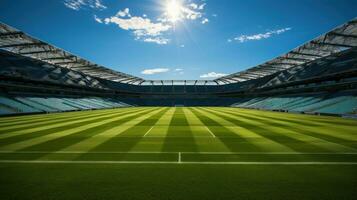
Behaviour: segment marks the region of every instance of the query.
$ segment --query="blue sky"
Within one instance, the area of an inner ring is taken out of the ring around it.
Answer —
[[[312,39],[357,16],[357,0],[249,0],[243,1],[235,0],[62,0],[0,0],[0,20],[47,42],[94,62],[113,69],[148,79],[212,79],[221,75],[240,71],[264,62],[286,52],[307,41]]]

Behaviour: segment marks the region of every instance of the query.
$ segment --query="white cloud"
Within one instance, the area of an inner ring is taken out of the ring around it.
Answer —
[[[137,37],[146,36],[156,36],[161,35],[162,32],[168,31],[171,27],[171,26],[164,24],[151,22],[151,20],[147,18],[137,17],[136,16],[129,18],[126,19],[115,16],[109,18],[105,18],[104,20],[106,24],[112,23],[116,24],[121,28],[125,30],[132,30]]]
[[[228,75],[223,73],[209,72],[209,73],[200,75],[200,78],[217,78]]]
[[[203,10],[206,4],[207,3],[205,3],[201,4],[198,8],[199,10]]]
[[[69,8],[73,10],[77,10],[77,11],[84,8],[88,7],[94,9],[102,10],[107,8],[102,2],[102,0],[64,0],[64,5],[68,8]]]
[[[109,24],[112,23],[118,25],[122,29],[130,31],[134,34],[136,40],[152,43],[160,44],[160,45],[164,44],[168,44],[170,40],[162,36],[164,32],[171,30],[171,25],[158,22],[157,23],[153,22],[148,18],[146,17],[135,16],[131,16],[130,11],[129,13],[129,8],[125,8],[124,10],[120,11],[114,16],[104,19],[105,24]]]
[[[213,17],[217,17],[219,15],[216,14],[212,14]]]
[[[233,38],[233,40],[238,41],[241,43],[246,42],[252,40],[260,40],[269,38],[273,36],[274,35],[278,35],[283,33],[292,29],[293,28],[287,27],[289,28],[284,28],[276,30],[270,31],[263,33],[256,34],[252,35],[241,35],[237,37]],[[227,40],[230,41],[232,41],[232,39]]]
[[[101,0],[95,0],[94,2],[94,6],[93,4],[90,4],[90,7],[100,9],[106,9],[107,7],[106,6],[102,4]]]
[[[160,73],[164,73],[170,71],[170,69],[168,68],[154,68],[152,69],[146,69],[141,72],[141,74],[147,75],[151,75]]]
[[[194,3],[190,3],[192,4],[187,5],[193,9],[197,9],[198,7],[198,5]]]
[[[129,12],[129,8],[125,8],[125,9],[121,11],[120,9],[117,14],[116,15],[116,16],[121,17],[127,17],[125,16],[131,17],[130,13]]]
[[[209,22],[210,21],[206,18],[205,18],[200,22],[203,24],[205,24]]]
[[[99,23],[103,23],[103,20],[99,18],[95,15],[94,16],[94,20]]]
[[[182,48],[184,48],[186,46],[183,44],[179,46]]]
[[[202,12],[196,11],[198,10],[188,8],[186,7],[182,7],[182,12],[185,18],[191,20],[195,20],[201,18],[203,16]]]
[[[177,68],[173,71],[180,72],[178,71],[183,71],[183,69],[181,68]]]
[[[120,28],[131,32],[134,36],[135,40],[162,45],[168,44],[171,40],[167,38],[171,33],[174,27],[169,15],[165,12],[157,18],[153,20],[149,18],[146,14],[136,15],[138,16],[132,15],[129,8],[124,9],[119,11],[113,16],[102,19],[95,16],[95,19],[98,23],[113,24],[117,25]],[[183,4],[180,9],[181,9],[181,13],[178,20],[196,20],[204,24],[208,23],[209,19],[205,17],[204,11],[206,3],[199,5],[190,0],[189,3]],[[86,1],[84,0],[76,0],[79,1]],[[179,46],[184,48],[184,45]]]
[[[168,44],[170,40],[165,38],[156,37],[150,38],[150,37],[148,38],[144,38],[143,40],[144,42],[155,43],[161,45]]]

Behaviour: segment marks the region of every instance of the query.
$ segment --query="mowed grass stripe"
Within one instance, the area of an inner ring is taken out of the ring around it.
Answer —
[[[197,145],[188,123],[185,115],[183,111],[183,108],[179,107],[176,107],[175,110],[174,114],[169,126],[164,143],[162,147],[162,151],[180,151],[184,150],[189,151],[196,151],[198,150]]]
[[[216,137],[209,129],[209,128],[202,123],[199,118],[190,111],[191,110],[187,108],[183,108],[183,111],[186,117],[188,124],[188,125],[191,130],[191,131],[195,137],[203,136],[210,137]]]
[[[17,143],[28,140],[49,135],[53,133],[63,132],[67,131],[71,129],[75,129],[82,126],[96,122],[99,120],[111,119],[111,118],[129,113],[132,113],[138,111],[136,110],[130,110],[132,111],[122,112],[116,113],[108,115],[105,115],[101,117],[93,117],[83,120],[76,120],[71,122],[65,123],[60,123],[54,127],[51,128],[47,127],[41,127],[39,131],[30,132],[27,130],[23,132],[19,131],[18,133],[12,133],[1,135],[0,136],[0,149],[4,146],[11,145],[9,144]]]
[[[120,126],[125,123],[136,118],[140,115],[144,115],[149,113],[151,110],[146,108],[145,112],[138,113],[140,114],[138,115],[133,115],[129,116],[127,115],[121,118],[114,119],[97,125],[92,127],[91,128],[76,132],[72,134],[61,137],[42,143],[35,145],[29,147],[21,150],[22,151],[36,151],[40,150],[51,151],[60,151],[60,150],[81,142],[83,140],[87,139],[103,132],[112,128],[116,126]]]
[[[10,125],[5,127],[0,128],[0,134],[2,133],[6,133],[13,132],[37,126],[47,126],[52,124],[56,124],[69,121],[72,120],[77,120],[77,119],[93,117],[97,116],[106,115],[114,113],[123,112],[128,111],[126,110],[122,110],[120,109],[116,110],[112,109],[114,110],[109,110],[105,112],[101,112],[99,113],[95,112],[91,113],[85,113],[87,114],[82,113],[79,115],[72,113],[67,113],[67,116],[59,118],[54,118],[44,119],[40,121],[27,121],[26,123],[14,125]]]
[[[176,109],[171,107],[155,124],[153,127],[153,128],[148,135],[145,136],[148,137],[166,137],[167,131],[168,133],[169,126],[173,117],[175,110]]]
[[[195,127],[200,127],[202,131],[204,131],[207,135],[211,136],[207,138],[197,137],[195,137],[197,145],[197,149],[198,148],[200,152],[205,151],[221,151],[228,152],[231,150],[218,138],[216,138],[216,136],[209,128],[209,127],[204,124],[197,115],[192,112],[190,108],[185,108],[185,112],[188,117],[188,122],[191,127],[194,126],[196,131],[198,129]],[[194,129],[193,132],[195,132]]]
[[[161,111],[147,118],[121,134],[120,133],[120,137],[144,137],[144,136],[148,130],[152,128],[158,122],[160,118],[166,114],[170,108],[164,107],[164,109],[160,110]]]
[[[355,148],[357,144],[357,136],[355,133],[354,126],[349,126],[349,130],[342,130],[336,131],[336,127],[338,129],[339,124],[334,124],[333,128],[330,124],[335,123],[332,121],[327,124],[316,126],[311,126],[304,124],[298,124],[297,122],[288,120],[285,118],[269,118],[266,114],[262,115],[253,115],[241,113],[234,112],[230,110],[222,109],[221,112],[232,114],[236,116],[243,116],[250,119],[259,121],[268,122],[272,123],[272,125],[280,127],[280,126],[296,132],[302,133],[309,136],[318,138],[326,141],[343,145],[350,145]],[[340,134],[336,134],[337,131]],[[357,122],[356,125],[357,127]]]
[[[16,132],[5,133],[0,135],[0,146],[7,139],[15,138],[24,136],[27,137],[33,137],[33,136],[46,134],[50,132],[54,132],[59,131],[73,127],[81,126],[81,125],[93,122],[100,120],[108,119],[114,116],[123,115],[141,110],[143,110],[143,108],[139,109],[129,110],[122,112],[114,112],[110,114],[96,116],[92,116],[81,118],[76,120],[72,120],[69,114],[69,117],[68,115],[69,120],[65,122],[55,123],[45,126],[38,126],[24,130],[14,131]]]
[[[216,138],[221,140],[230,150],[234,152],[241,151],[294,151],[294,150],[280,143],[263,136],[246,128],[237,125],[215,114],[206,111],[202,108],[194,108],[194,113],[198,115],[198,116],[206,125],[213,124],[220,129],[224,128],[224,133],[226,134],[220,136],[216,133],[214,128],[211,129],[217,137]],[[225,136],[229,136],[229,138],[224,138]],[[229,133],[232,135],[225,135]],[[223,128],[219,128],[220,125]]]
[[[153,127],[156,123],[169,109],[170,108],[165,108],[150,116],[133,126],[125,130],[115,137],[112,137],[108,140],[96,146],[89,151],[89,153],[93,152],[110,151],[114,149],[117,151],[127,152],[132,150],[137,145],[142,141],[148,141],[143,137],[146,132]],[[159,142],[158,144],[154,146],[159,146]]]
[[[324,150],[333,151],[351,151],[351,148],[341,145],[333,143],[313,137],[304,135],[300,133],[292,131],[286,128],[282,128],[278,126],[274,125],[273,126],[274,122],[270,122],[268,121],[262,122],[257,119],[252,118],[248,116],[234,116],[233,114],[229,114],[211,109],[203,108],[206,110],[226,119],[227,120],[239,126],[248,128],[252,130],[261,135],[276,141],[287,146],[296,151],[309,151],[326,151]]]
[[[292,120],[296,120],[297,122],[301,121],[303,123],[309,123],[312,125],[321,125],[328,124],[332,121],[336,124],[341,125],[345,125],[350,127],[354,125],[357,125],[357,121],[352,119],[348,119],[339,117],[327,116],[321,116],[311,115],[292,113],[284,113],[272,111],[267,111],[248,109],[236,108],[227,108],[225,109],[230,109],[233,111],[236,109],[240,112],[252,115],[264,116],[265,115],[270,116],[274,116],[280,118],[284,118]]]
[[[228,111],[221,111],[223,110],[218,111],[218,110],[213,108],[210,110],[213,110],[220,113],[230,117],[232,116],[241,117],[254,121],[259,122],[260,124],[264,124],[274,128],[275,132],[280,133],[282,133],[287,136],[304,142],[308,142],[312,143],[317,146],[324,148],[331,151],[352,151],[356,150],[356,149],[346,146],[345,145],[341,143],[337,143],[330,141],[325,138],[319,137],[319,134],[312,132],[306,131],[296,128],[297,126],[295,125],[287,124],[278,120],[270,120],[263,117],[253,117],[250,115],[243,114],[237,113],[232,113]]]
[[[47,113],[28,115],[17,116],[1,117],[0,120],[0,127],[7,126],[5,125],[10,125],[36,120],[34,121],[56,118],[60,118],[67,117],[69,112],[73,115],[84,115],[90,113],[97,113],[106,112],[114,109],[112,108],[108,109],[90,110],[73,111],[65,112]],[[122,107],[124,108],[119,108],[122,109],[129,109],[132,107]],[[118,108],[113,108],[116,109]]]
[[[125,131],[134,126],[138,124],[144,120],[150,117],[163,110],[165,108],[152,108],[148,110],[150,111],[149,112],[132,114],[132,115],[136,115],[135,119],[130,120],[121,124],[119,125],[121,126],[112,126],[112,127],[92,136],[81,141],[75,144],[62,149],[64,151],[74,151],[78,150],[83,151],[89,151],[109,140],[121,134]]]
[[[36,135],[36,137],[27,138],[22,141],[17,142],[7,145],[0,147],[0,150],[19,150],[48,141],[55,139],[81,131],[87,130],[87,129],[95,127],[99,125],[120,119],[129,117],[135,115],[139,115],[142,113],[149,112],[147,111],[149,110],[145,109],[140,111],[136,111],[129,112],[124,115],[121,113],[115,116],[111,116],[100,119],[96,119],[87,121],[83,121],[80,123],[76,123],[62,127],[60,131],[47,132],[42,134],[43,135]],[[148,109],[150,110],[148,111],[152,110],[154,109]],[[28,134],[31,135],[33,134]]]
[[[106,109],[100,110],[84,111],[77,111],[61,113],[61,115],[54,115],[53,113],[47,114],[38,114],[42,116],[39,118],[26,119],[18,120],[15,122],[9,122],[1,124],[0,125],[0,130],[2,130],[7,127],[11,126],[15,127],[20,125],[24,125],[34,123],[47,122],[57,120],[67,119],[69,117],[67,116],[76,117],[91,115],[97,115],[109,113],[113,112],[117,112],[119,110],[125,111],[133,108],[117,108],[115,109]]]
[[[344,119],[349,123],[341,123],[341,118],[334,117],[330,117],[330,121],[319,122],[316,125],[315,121],[319,119],[320,116],[313,116],[309,118],[307,122],[303,122],[307,119],[301,119],[301,117],[296,119],[292,119],[294,115],[287,113],[283,115],[277,115],[280,117],[274,116],[277,114],[266,111],[254,111],[248,112],[242,109],[236,110],[228,108],[222,108],[221,112],[224,111],[236,114],[243,114],[246,116],[262,118],[266,120],[270,120],[278,123],[291,124],[303,128],[310,128],[315,129],[321,133],[327,135],[335,137],[346,140],[355,141],[357,140],[356,135],[354,131],[354,127],[357,126],[357,121],[355,120],[352,121],[348,119]],[[339,132],[339,134],[335,134],[335,132]],[[335,126],[331,126],[332,123]],[[303,116],[308,116],[307,114]]]

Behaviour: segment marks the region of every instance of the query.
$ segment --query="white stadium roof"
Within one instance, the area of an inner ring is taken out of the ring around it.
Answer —
[[[91,62],[45,42],[28,35],[25,33],[3,23],[0,23],[0,48],[11,52],[36,59],[61,67],[66,68],[83,73],[87,75],[117,82],[138,85],[221,85],[246,81],[270,75],[283,70],[302,65],[307,64],[313,61],[350,48],[357,47],[357,19],[354,19],[325,34],[294,49],[283,55],[277,57],[262,64],[253,67],[246,70],[212,80],[147,80],[120,72],[115,71],[100,65]]]

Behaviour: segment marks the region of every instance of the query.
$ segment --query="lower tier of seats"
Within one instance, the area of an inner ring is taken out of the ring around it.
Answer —
[[[258,109],[273,110],[278,110],[292,112],[312,113],[319,114],[334,114],[338,115],[351,114],[357,114],[357,91],[342,91],[344,92],[330,93],[319,93],[307,94],[284,96],[265,97],[247,98],[239,98],[236,103],[231,106],[237,107]]]
[[[39,113],[59,112],[70,111],[86,110],[97,109],[104,109],[122,107],[126,107],[130,106],[130,105],[113,98],[89,97],[80,97],[76,98],[72,97],[43,97],[27,96],[1,95],[0,93],[0,115],[12,115],[16,114]]]

